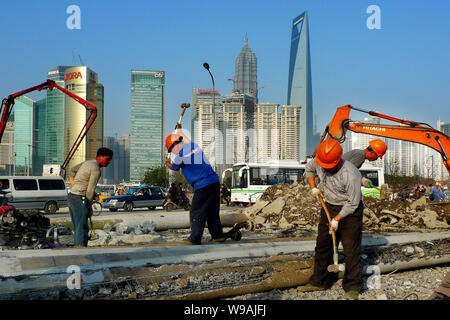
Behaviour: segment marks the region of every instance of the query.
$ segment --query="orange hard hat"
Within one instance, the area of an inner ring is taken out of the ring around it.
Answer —
[[[167,136],[165,142],[168,152],[171,152],[174,146],[179,143],[182,142],[183,139],[181,135],[175,134],[171,134]]]
[[[318,146],[316,150],[316,155],[315,159],[318,165],[325,169],[331,169],[335,167],[340,161],[342,156],[343,151],[342,147],[339,142],[333,139],[328,139],[321,142]]]
[[[377,139],[370,141],[369,144],[372,149],[378,156],[381,160],[387,149],[387,145],[386,144],[383,140],[379,139]]]

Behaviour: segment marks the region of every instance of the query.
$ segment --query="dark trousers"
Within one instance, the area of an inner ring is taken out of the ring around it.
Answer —
[[[190,212],[190,221],[191,233],[189,240],[194,243],[200,244],[205,226],[206,222],[208,225],[208,229],[213,239],[221,238],[224,236],[219,214],[220,210],[220,185],[218,182],[194,191],[194,195]]]
[[[74,228],[74,246],[87,246],[89,238],[88,236],[89,230],[88,221],[89,215],[89,211],[88,200],[83,196],[69,193],[68,198],[68,204],[70,215]]]
[[[359,292],[362,288],[362,267],[360,261],[360,256],[362,236],[363,202],[360,202],[358,208],[351,214],[342,219],[338,225],[338,229],[336,233],[336,241],[338,246],[341,240],[346,257],[344,277],[342,285],[345,291],[355,290]],[[333,246],[332,237],[329,233],[328,219],[322,207],[318,231],[318,235],[316,241],[315,254],[314,273],[309,282],[313,285],[328,288],[332,279],[332,275],[327,271],[327,267],[333,263]],[[332,219],[340,212],[342,207],[326,203]]]

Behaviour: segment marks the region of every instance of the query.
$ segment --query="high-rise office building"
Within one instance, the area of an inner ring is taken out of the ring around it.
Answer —
[[[102,176],[104,177],[103,181],[107,184],[117,184],[123,181],[129,181],[129,163],[130,165],[129,156],[129,135],[124,133],[120,138],[108,136],[104,136],[104,146],[110,149],[114,152],[113,160],[107,168],[103,168],[103,172]]]
[[[438,130],[444,133],[449,136],[450,136],[450,123],[445,123],[439,120],[438,119],[438,123],[437,130]]]
[[[66,94],[56,89],[53,90],[47,90],[46,97],[46,123],[47,123],[52,125],[47,126],[45,132],[45,164],[62,164],[66,157],[64,139],[65,117],[65,102]],[[64,78],[67,69],[72,68],[71,66],[58,66],[47,72],[47,79],[55,81],[56,84],[64,88],[65,86]]]
[[[223,134],[224,153],[220,159],[226,166],[231,166],[235,163],[240,162],[256,162],[256,144],[257,146],[256,133],[254,130],[254,106],[253,97],[247,94],[238,93],[236,90],[232,95],[223,96],[222,101],[223,107],[222,118],[223,124],[221,131]]]
[[[31,148],[33,145],[33,132],[34,124],[33,113],[34,101],[30,98],[26,96],[21,96],[15,99],[14,112],[14,149],[16,160],[17,173],[23,175],[29,175],[32,167],[32,152]]]
[[[254,126],[257,136],[257,163],[263,163],[280,159],[281,134],[281,119],[279,111],[279,105],[271,103],[261,103],[256,106],[254,117]]]
[[[311,73],[308,18],[307,10],[293,20],[292,24],[291,45],[290,52],[289,69],[288,84],[287,105],[295,105],[300,107],[300,119],[299,160],[305,160],[307,156],[314,152],[315,146],[313,127],[312,87],[311,86]]]
[[[14,164],[15,160],[14,153],[14,118],[13,120],[14,115],[12,114],[6,124],[5,130],[2,137],[2,141],[0,145],[0,171],[2,175],[14,175]]]
[[[299,157],[299,139],[301,139],[300,131],[301,111],[302,108],[299,106],[283,105],[281,108],[281,123],[280,127],[281,133],[281,145],[280,154],[281,152],[280,160],[293,160],[297,161],[301,160]]]
[[[33,124],[34,130],[33,134],[32,159],[33,166],[32,167],[32,175],[42,175],[43,171],[43,165],[45,164],[46,136],[47,125],[46,120],[47,115],[46,102],[46,98],[42,98],[44,99],[39,100],[34,103],[34,115]]]
[[[84,66],[66,68],[64,77],[65,83],[65,88],[84,99],[94,104],[97,110],[97,117],[83,140],[67,166],[67,172],[69,172],[70,168],[86,160],[95,159],[98,148],[102,147],[103,143],[104,113],[104,89],[102,84],[98,83],[98,75],[88,67]],[[64,155],[66,156],[86,122],[87,116],[89,111],[83,106],[69,96],[66,95],[64,99]]]
[[[195,87],[192,87],[191,104],[191,140],[199,144],[203,149],[205,142],[205,133],[214,128],[219,128],[219,124],[221,116],[220,115],[222,111],[221,98],[219,90],[212,91],[211,89],[203,89]],[[212,110],[213,100],[215,105],[214,111],[216,116],[213,118]],[[212,119],[216,122],[213,126]]]
[[[128,134],[124,134],[118,138],[119,152],[117,155],[118,165],[119,169],[118,170],[119,180],[122,181],[129,181],[130,179],[130,135]]]
[[[130,149],[130,179],[134,181],[141,181],[149,168],[162,166],[163,160],[164,111],[165,73],[162,71],[148,70],[131,70],[131,112],[130,116],[131,122]]]
[[[240,94],[245,94],[249,95],[253,97],[257,94],[257,60],[256,56],[248,45],[248,41],[247,36],[245,36],[244,45],[236,59],[235,67],[234,90],[238,90]]]

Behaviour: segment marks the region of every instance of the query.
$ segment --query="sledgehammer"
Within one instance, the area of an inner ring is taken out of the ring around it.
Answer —
[[[337,248],[335,231],[331,229],[331,233],[333,242],[333,264],[328,266],[327,270],[329,271],[327,272],[332,272],[337,273],[341,271],[344,271],[344,265],[338,263],[338,252]],[[318,197],[325,211],[330,225],[331,225],[331,216],[321,194],[319,194]]]

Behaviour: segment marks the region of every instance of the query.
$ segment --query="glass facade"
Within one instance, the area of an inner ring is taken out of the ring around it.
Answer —
[[[62,164],[65,158],[64,141],[65,113],[65,99],[66,95],[58,89],[53,90],[47,90],[46,103],[47,112],[46,113],[46,122],[48,125],[45,132],[45,164]],[[61,87],[65,88],[64,76],[67,69],[71,68],[71,66],[58,66],[47,72],[47,79],[55,81]]]
[[[256,56],[248,45],[248,40],[245,36],[244,45],[240,53],[236,59],[235,68],[235,74],[234,89],[239,91],[239,93],[251,95],[252,97],[256,94],[257,86],[257,60]]]
[[[24,175],[28,174],[29,170],[32,166],[31,152],[32,153],[31,147],[33,144],[33,109],[34,101],[26,96],[21,96],[15,99],[14,110],[14,148],[16,164],[16,174],[20,175]]]
[[[289,67],[287,105],[301,106],[300,125],[299,154],[299,160],[305,160],[307,155],[311,155],[314,151],[315,145],[313,139],[313,121],[312,98],[311,75],[308,22],[307,10],[293,20],[292,27],[291,43]]]
[[[70,168],[86,160],[95,159],[97,149],[103,145],[103,114],[104,90],[102,85],[98,83],[98,75],[86,66],[68,68],[65,71],[65,88],[84,99],[94,104],[97,109],[97,115],[96,119],[67,166],[66,170],[69,172]],[[67,156],[72,146],[87,121],[88,112],[85,107],[64,93],[64,150],[63,157]]]
[[[42,175],[43,171],[43,164],[45,163],[46,127],[47,129],[46,120],[46,114],[47,116],[46,107],[46,100],[45,98],[38,101],[34,103],[34,131],[32,157],[32,164],[33,162],[32,171],[32,175]]]
[[[164,107],[164,102],[165,72],[161,71],[147,70],[131,70],[131,106],[130,119],[131,123],[130,127],[131,131],[130,140],[130,180],[135,181],[143,179],[145,172],[152,167],[161,166],[163,162]]]

